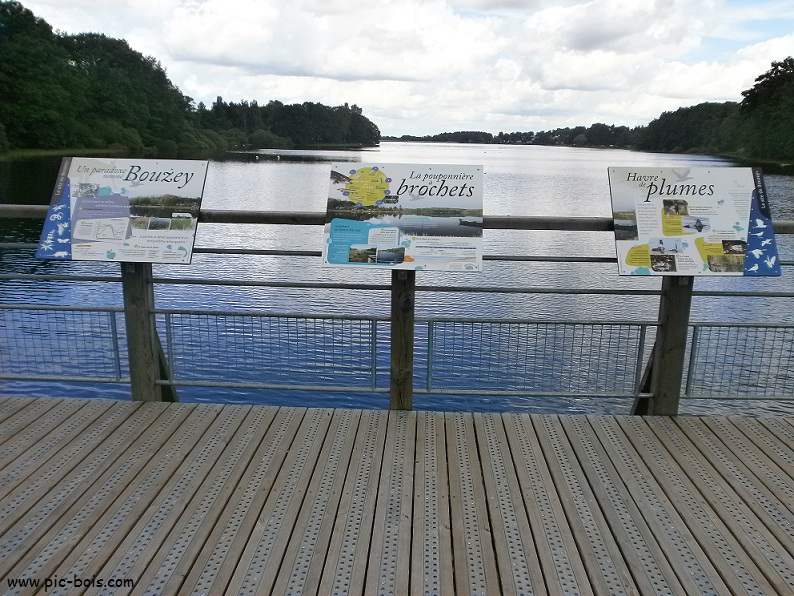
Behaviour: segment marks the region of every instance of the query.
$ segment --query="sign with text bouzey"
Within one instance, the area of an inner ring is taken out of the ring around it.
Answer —
[[[323,266],[455,271],[480,271],[482,267],[483,185],[482,166],[455,165],[355,164],[345,163],[332,166],[323,245]]]
[[[47,259],[190,264],[208,165],[208,161],[93,158],[63,158],[36,257]]]
[[[781,272],[768,198],[761,170],[757,168],[727,167],[693,168],[609,167],[609,178],[619,270],[620,275],[727,276],[779,276]]]

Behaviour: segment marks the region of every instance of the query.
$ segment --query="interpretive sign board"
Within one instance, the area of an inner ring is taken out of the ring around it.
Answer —
[[[609,179],[620,275],[727,276],[776,276],[781,274],[780,266],[767,195],[761,170],[757,168],[728,167],[692,168],[609,167]]]
[[[366,267],[421,270],[462,271],[480,271],[482,267],[483,188],[482,166],[456,165],[360,164],[344,163],[332,165],[323,246],[323,265],[337,267]]]
[[[208,165],[208,161],[93,158],[63,158],[36,257],[47,259],[190,264]]]

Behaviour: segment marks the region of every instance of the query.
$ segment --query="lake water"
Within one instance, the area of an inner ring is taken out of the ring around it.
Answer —
[[[484,165],[484,210],[486,215],[588,217],[611,217],[607,167],[616,166],[700,167],[734,165],[729,161],[708,156],[637,153],[628,151],[524,146],[384,143],[381,147],[362,151],[262,151],[255,154],[240,154],[210,163],[202,208],[222,210],[289,211],[321,212],[325,210],[330,162],[458,164]],[[483,317],[543,320],[655,320],[658,308],[658,297],[423,292],[418,295],[416,314],[420,317]],[[389,315],[389,301],[387,292],[203,286],[157,286],[157,307],[231,310],[244,309],[276,313],[284,312]],[[615,263],[523,262],[486,261],[483,273],[419,272],[418,286],[602,288],[656,289],[660,279],[618,277]],[[250,257],[195,254],[191,266],[155,266],[155,276],[302,282],[389,283],[389,271],[323,269],[316,257]],[[485,255],[539,255],[563,257],[614,256],[614,236],[610,233],[484,230]],[[320,251],[323,230],[312,226],[275,226],[199,224],[196,247],[304,250]],[[693,322],[725,321],[763,323],[794,322],[789,298],[727,298],[695,297],[691,318]],[[0,162],[0,202],[49,204],[58,158]],[[0,289],[1,303],[67,304],[121,306],[119,291],[100,291],[81,283],[4,283]],[[29,250],[2,251],[3,272],[117,274],[116,264],[36,262]],[[785,269],[782,278],[696,279],[695,290],[749,290],[793,292],[794,284]],[[259,392],[179,389],[184,400],[225,400],[237,402],[292,403],[293,397]],[[767,174],[766,180],[774,219],[794,219],[794,178]],[[514,398],[500,402],[475,398],[431,398],[416,396],[416,407],[467,409],[510,409],[517,406]],[[37,242],[40,225],[32,222],[3,222],[4,240]],[[302,405],[382,405],[383,396],[363,397],[340,404],[325,395],[301,394]],[[18,382],[0,382],[0,393],[53,393],[53,386]],[[591,405],[532,401],[519,406],[567,411],[604,411]],[[782,259],[792,259],[794,237],[777,237]],[[126,389],[101,385],[98,393],[123,394]],[[709,411],[724,411],[728,404],[712,404]],[[769,411],[778,411],[780,404],[772,404]]]

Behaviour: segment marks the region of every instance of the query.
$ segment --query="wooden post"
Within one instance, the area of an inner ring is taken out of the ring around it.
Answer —
[[[652,415],[672,416],[678,414],[682,383],[694,278],[690,276],[675,277],[666,275],[663,279],[659,315],[660,322],[652,356],[650,387],[653,396],[648,404],[647,414]]]
[[[414,323],[415,287],[415,271],[409,270],[393,270],[392,275],[391,298],[391,358],[390,381],[390,409],[401,410],[412,410],[413,386]]]
[[[154,314],[154,297],[152,281],[152,267],[150,263],[126,263],[121,263],[122,282],[132,397],[133,401],[178,401],[174,386],[157,386],[157,380],[171,376],[156,329]]]
[[[648,361],[646,364],[641,380],[636,390],[640,393],[651,393],[651,382],[653,366],[653,362],[655,357],[656,344],[653,345]],[[636,397],[631,412],[634,415],[648,415],[650,406],[650,397]]]

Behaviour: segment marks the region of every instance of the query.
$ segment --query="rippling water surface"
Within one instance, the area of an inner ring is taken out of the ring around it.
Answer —
[[[611,217],[607,168],[611,166],[703,167],[733,165],[730,161],[706,156],[653,154],[616,150],[515,146],[385,143],[379,148],[362,151],[262,151],[257,154],[241,154],[210,164],[202,207],[207,209],[321,212],[325,207],[331,162],[483,164],[485,215],[588,217]],[[459,286],[473,289],[466,293],[422,292],[417,296],[417,317],[484,317],[542,320],[655,320],[659,298],[655,296],[623,296],[508,294],[488,294],[475,291],[480,286],[522,287],[659,289],[660,279],[619,278],[615,263],[519,262],[487,261],[483,273],[418,272],[417,286]],[[159,285],[156,290],[157,307],[283,312],[389,315],[388,292],[344,290]],[[389,271],[323,269],[316,257],[259,257],[195,254],[191,266],[155,266],[155,276],[245,280],[255,279],[301,282],[389,283]],[[558,257],[614,256],[614,239],[612,233],[484,230],[485,255],[542,255]],[[314,226],[199,225],[196,247],[321,250],[322,230]],[[122,302],[116,286],[90,286],[76,282],[5,282],[0,289],[0,302],[118,306]],[[693,322],[721,321],[767,323],[794,323],[794,312],[788,298],[727,298],[695,297],[691,318]],[[0,203],[48,203],[58,160],[52,160],[0,164]],[[564,411],[622,411],[628,406],[571,399],[562,403],[539,399],[466,397],[462,399],[416,396],[416,407],[467,409],[522,409]],[[2,252],[2,270],[29,273],[83,272],[87,275],[117,275],[117,264],[87,263],[68,264],[33,260],[29,250],[10,250]],[[794,291],[789,266],[781,278],[741,278],[696,279],[695,290],[733,290]],[[257,392],[188,389],[182,393],[189,399],[211,401],[294,403],[295,397]],[[794,178],[768,174],[766,178],[774,219],[794,219]],[[303,405],[384,406],[384,396],[329,396],[307,393],[298,398]],[[39,224],[4,222],[2,232],[8,241],[37,241]],[[52,384],[6,383],[0,387],[1,393],[59,392]],[[731,412],[733,404],[711,403],[686,407],[693,412]],[[778,237],[781,258],[792,260],[794,237]],[[783,404],[741,404],[742,408],[777,414]],[[127,388],[85,387],[86,393],[123,394]]]

